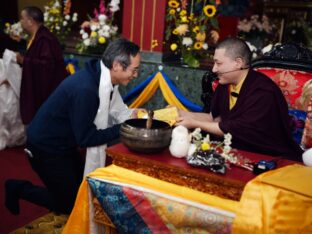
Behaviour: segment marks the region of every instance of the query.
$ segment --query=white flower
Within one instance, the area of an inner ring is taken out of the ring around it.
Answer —
[[[270,50],[274,47],[272,46],[274,45],[270,44],[268,45],[262,49],[262,53],[264,54],[270,51],[272,51]]]
[[[116,32],[118,31],[118,27],[116,26],[112,26],[111,28],[111,32],[117,33]]]
[[[66,26],[68,24],[67,21],[63,21],[63,26]]]
[[[65,18],[66,20],[70,20],[70,15],[66,15]]]
[[[183,37],[182,41],[182,45],[188,46],[187,47],[192,45],[193,43],[193,41],[191,37]]]
[[[106,37],[107,38],[111,37],[110,36],[109,32],[108,31],[104,31],[102,34],[102,36]]]
[[[60,6],[60,5],[58,1],[55,1],[54,5],[52,6],[55,8],[61,7]]]
[[[58,32],[60,30],[60,26],[57,25],[55,28]]]
[[[78,13],[76,12],[74,12],[73,15],[73,17],[78,17]]]
[[[249,42],[247,40],[246,42],[251,52],[253,52],[257,51],[257,48]]]
[[[85,46],[89,46],[90,44],[90,39],[88,38],[83,41],[83,42]]]
[[[90,39],[86,41],[88,42],[83,41],[81,52],[83,52],[89,48],[86,47],[93,46],[97,46],[99,43],[99,37],[103,37],[107,40],[109,40],[117,33],[118,27],[112,25],[113,23],[113,18],[115,11],[118,11],[119,9],[120,0],[111,0],[107,7],[105,11],[94,18],[93,18],[88,21],[84,22],[81,26],[82,27],[89,28],[92,33],[93,33],[93,38],[89,35],[85,36],[86,32],[84,31],[80,31],[81,36],[82,34],[82,39]]]
[[[210,136],[208,133],[204,139],[203,138],[203,143],[210,143]]]
[[[86,39],[90,36],[86,33],[85,33],[82,35],[82,39]]]
[[[231,143],[232,135],[229,133],[228,133],[224,135],[224,142],[225,146],[227,146],[231,145],[232,141]]]
[[[99,36],[103,36],[104,31],[101,29],[99,30],[97,31],[99,32],[97,32]]]
[[[201,129],[200,128],[196,128],[193,132],[189,134],[190,142],[199,141],[202,139]]]
[[[119,6],[111,6],[110,9],[112,12],[115,12],[119,10],[120,9]]]
[[[208,49],[208,44],[206,43],[204,43],[202,47],[205,51],[206,50]]]
[[[232,149],[231,146],[227,145],[226,144],[223,148],[223,152],[224,154],[228,154],[231,150]]]
[[[231,145],[232,141],[231,143],[231,139],[224,139],[224,145],[227,146]]]
[[[120,9],[119,6],[120,1],[118,0],[113,0],[109,3],[110,9],[110,11],[114,13],[115,12],[119,10]]]
[[[110,26],[108,25],[104,25],[103,28],[104,31],[109,31],[110,30]]]
[[[85,33],[84,29],[81,29],[79,33],[82,35]]]
[[[98,27],[94,24],[92,24],[90,28],[92,32],[93,31],[96,31]]]
[[[102,23],[106,21],[107,17],[106,15],[102,14],[101,13],[98,17],[98,20],[101,22],[99,23],[103,22]]]

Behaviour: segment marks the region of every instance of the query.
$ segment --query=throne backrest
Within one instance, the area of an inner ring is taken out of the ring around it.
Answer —
[[[310,148],[312,146],[306,144],[307,139],[303,139],[308,135],[303,133],[306,128],[311,128],[312,126],[309,126],[311,121],[306,121],[307,117],[307,113],[310,108],[312,93],[312,51],[294,44],[275,45],[270,51],[266,53],[260,58],[252,62],[252,67],[256,70],[270,77],[280,88],[284,95],[289,107],[289,112],[292,122],[293,137],[298,143]]]
[[[260,58],[252,62],[252,67],[256,70],[268,76],[280,87],[289,106],[288,108],[306,111],[309,99],[312,93],[312,52],[304,48],[294,44],[277,45],[270,51],[266,53]]]

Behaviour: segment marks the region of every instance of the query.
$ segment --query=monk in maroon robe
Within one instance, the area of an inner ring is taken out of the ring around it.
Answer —
[[[180,116],[177,125],[183,125],[189,128],[199,128],[215,135],[222,136],[226,133],[232,134],[232,147],[253,152],[283,157],[289,159],[300,161],[302,154],[302,150],[292,137],[290,125],[290,119],[288,115],[288,107],[285,99],[280,89],[271,79],[264,75],[249,68],[251,57],[251,53],[246,43],[240,39],[232,38],[227,38],[219,44],[215,50],[213,72],[218,73],[219,84],[215,92],[212,102],[211,109],[211,113],[192,113],[180,111]]]
[[[43,13],[38,7],[26,7],[21,13],[21,19],[20,21],[23,28],[30,36],[30,41],[28,45],[27,51],[24,57],[17,53],[17,62],[23,65],[20,99],[20,107],[21,117],[24,124],[29,124],[39,108],[52,92],[67,75],[61,47],[57,39],[47,28],[43,26]]]

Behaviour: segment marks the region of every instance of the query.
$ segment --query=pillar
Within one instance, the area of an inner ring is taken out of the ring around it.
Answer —
[[[165,20],[166,8],[167,0],[125,0],[123,4],[123,18],[122,35],[132,41],[139,45],[143,51],[152,52],[162,52],[165,28]],[[155,45],[155,41],[157,42],[158,46],[152,46]]]

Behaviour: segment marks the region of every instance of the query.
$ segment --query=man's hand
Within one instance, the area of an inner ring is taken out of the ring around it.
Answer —
[[[18,52],[16,52],[16,57],[17,63],[21,64],[22,65],[24,60],[24,56],[23,56]]]
[[[142,115],[146,114],[147,116],[147,112],[146,109],[140,108],[136,109],[133,109],[133,111],[131,115],[131,118],[142,118]]]

